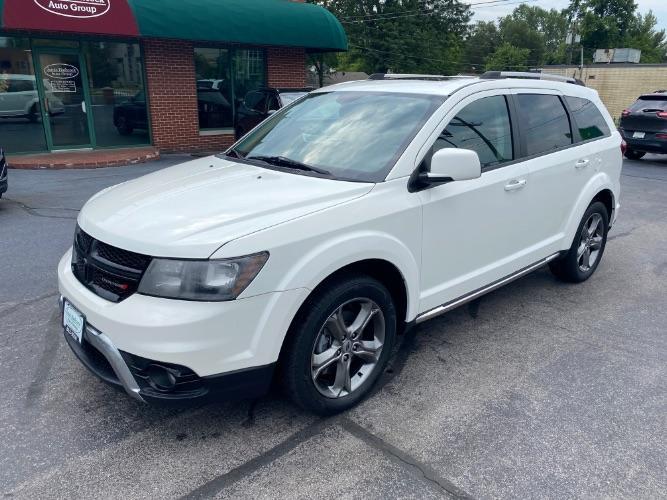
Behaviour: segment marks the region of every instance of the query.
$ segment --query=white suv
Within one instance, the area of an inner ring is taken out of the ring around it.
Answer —
[[[560,279],[581,283],[594,273],[602,257],[608,233],[618,210],[622,139],[595,91],[572,83],[492,73],[481,78],[434,80],[377,76],[368,81],[341,84],[316,91],[274,114],[222,155],[195,160],[108,189],[91,198],[80,213],[73,249],[62,258],[58,271],[66,340],[79,358],[95,374],[141,401],[171,404],[262,395],[276,379],[297,404],[326,415],[351,407],[367,395],[387,364],[397,336],[411,326],[445,312],[547,264]]]

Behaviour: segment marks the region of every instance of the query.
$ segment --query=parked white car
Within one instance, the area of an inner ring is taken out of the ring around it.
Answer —
[[[484,78],[427,80],[416,77],[383,77],[324,88],[275,113],[224,154],[192,161],[108,189],[91,198],[79,215],[74,247],[61,260],[58,271],[66,340],[83,363],[103,380],[121,387],[138,400],[171,404],[262,395],[275,378],[298,405],[327,415],[353,406],[367,395],[387,365],[396,337],[413,325],[443,313],[547,264],[559,278],[575,283],[588,279],[598,267],[619,208],[622,139],[595,91],[572,83],[489,73]]]
[[[26,118],[32,122],[36,122],[39,118],[40,113],[39,98],[37,90],[35,77],[31,75],[9,74],[0,74],[0,118]],[[49,108],[49,114],[52,116],[62,114],[65,110],[63,102],[49,91],[47,86],[47,97]],[[44,86],[48,85],[47,81]]]

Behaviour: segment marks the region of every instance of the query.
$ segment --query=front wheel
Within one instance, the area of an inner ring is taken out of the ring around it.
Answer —
[[[560,259],[550,263],[550,267],[555,276],[564,281],[574,283],[580,283],[590,278],[596,270],[602,258],[606,246],[609,223],[609,217],[605,205],[600,202],[595,202],[590,205],[581,221],[572,246],[565,256]]]
[[[335,280],[317,292],[309,299],[295,319],[286,343],[281,366],[283,385],[288,396],[301,407],[322,415],[331,415],[345,410],[357,404],[367,396],[387,365],[395,340],[397,328],[396,310],[390,293],[381,283],[371,277],[359,276]]]
[[[625,153],[625,157],[632,160],[639,160],[645,156],[646,152],[639,151],[631,149],[627,149]]]

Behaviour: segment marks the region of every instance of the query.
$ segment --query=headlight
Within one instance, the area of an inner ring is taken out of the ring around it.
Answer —
[[[141,281],[138,292],[145,295],[176,299],[199,301],[228,301],[236,299],[247,287],[259,273],[267,261],[270,255],[266,252],[239,258],[220,260],[189,260],[153,259]]]

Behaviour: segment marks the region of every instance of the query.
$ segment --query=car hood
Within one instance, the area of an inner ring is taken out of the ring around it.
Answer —
[[[78,221],[83,230],[105,243],[128,250],[153,256],[188,258],[207,258],[227,242],[278,224],[363,196],[373,188],[373,184],[340,181],[287,173],[235,162],[217,157],[207,157],[162,170],[107,189],[92,197],[81,211]]]

